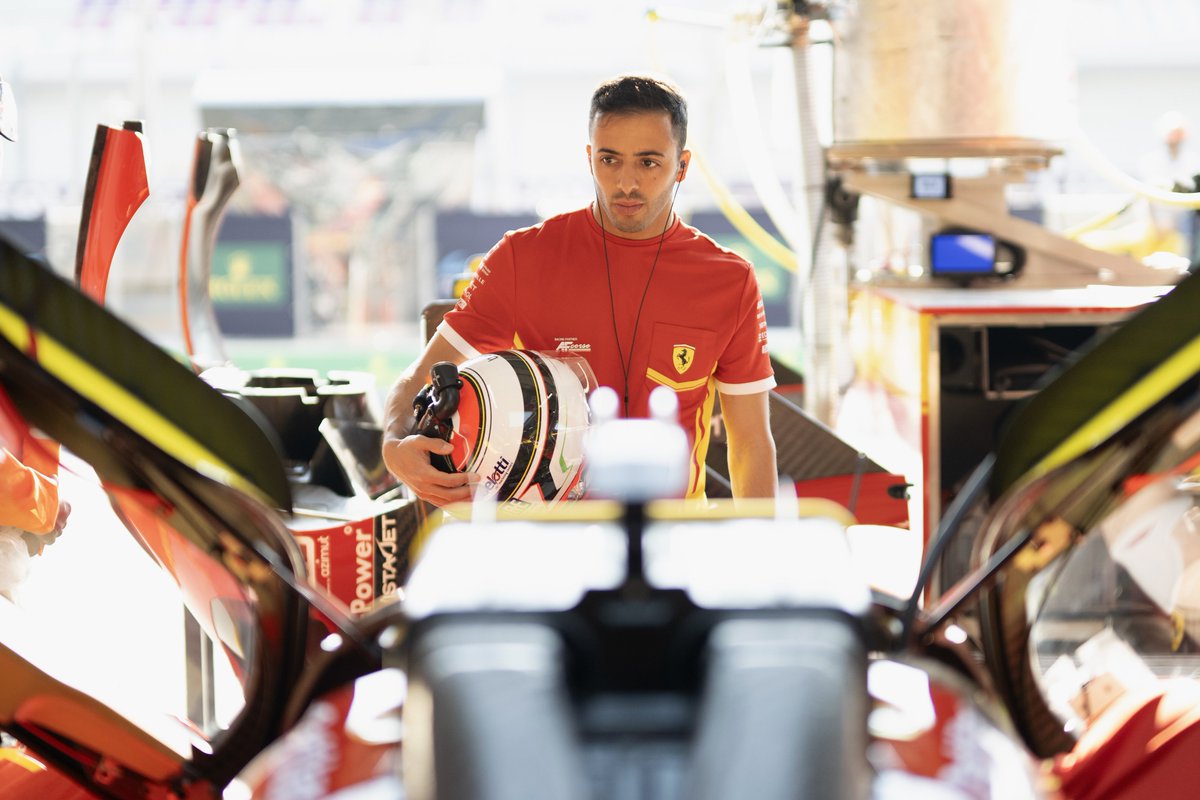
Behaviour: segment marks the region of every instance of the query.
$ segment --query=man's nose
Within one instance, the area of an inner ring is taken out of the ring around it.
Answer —
[[[623,165],[618,172],[617,181],[617,186],[620,191],[627,194],[631,193],[637,189],[638,183],[638,178],[635,169],[628,165]]]

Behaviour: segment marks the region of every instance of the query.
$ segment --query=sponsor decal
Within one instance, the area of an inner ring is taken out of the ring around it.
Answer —
[[[686,373],[690,368],[694,360],[695,350],[693,346],[686,344],[677,344],[673,345],[672,362],[677,373],[681,375]]]
[[[370,516],[328,527],[292,530],[304,557],[309,581],[346,605],[354,615],[370,611],[381,598],[396,595],[408,571],[408,550],[413,532],[407,525],[407,518],[398,506]]]
[[[496,462],[484,482],[484,486],[485,490],[491,492],[499,485],[511,467],[511,464],[507,458],[501,457]]]
[[[373,537],[371,531],[347,525],[343,531],[347,534],[354,533],[355,578],[354,595],[350,605],[351,611],[355,613],[363,613],[369,610],[375,598],[373,551]]]
[[[213,302],[222,305],[279,305],[287,300],[286,282],[287,268],[284,253],[277,245],[266,243],[256,244],[240,244],[236,247],[219,245],[214,256],[212,274],[209,281],[209,292]]]
[[[303,556],[307,574],[312,575],[316,574],[316,560],[313,540],[305,537],[296,537],[299,546]]]
[[[575,338],[558,338],[555,352],[580,353],[587,352],[591,352],[591,344],[578,342]]]
[[[398,584],[398,557],[397,524],[395,518],[389,515],[383,515],[379,520],[379,535],[376,541],[378,555],[377,559],[380,576],[380,595],[384,596],[395,592]]]
[[[254,796],[286,797],[292,800],[318,800],[327,796],[332,787],[331,776],[339,766],[341,746],[342,742],[337,734],[338,710],[327,702],[317,702],[302,718],[275,749],[270,771]]]

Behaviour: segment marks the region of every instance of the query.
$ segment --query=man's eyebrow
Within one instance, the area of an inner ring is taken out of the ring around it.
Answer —
[[[639,151],[633,154],[635,157],[656,156],[661,158],[665,158],[665,154],[663,152],[654,150],[646,150],[642,151]],[[621,152],[611,148],[599,147],[596,152],[607,154],[618,155],[622,155]]]

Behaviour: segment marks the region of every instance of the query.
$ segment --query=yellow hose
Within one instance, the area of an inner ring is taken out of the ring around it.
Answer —
[[[1124,203],[1119,209],[1098,215],[1074,226],[1063,232],[1065,238],[1074,240],[1086,233],[1103,227],[1114,221],[1127,211],[1132,206],[1132,201]]]
[[[737,231],[779,265],[792,273],[799,272],[796,254],[762,227],[731,195],[723,183],[715,176],[698,150],[692,147],[692,163],[697,166],[719,209]],[[662,16],[656,9],[648,9],[646,18],[652,30],[650,40],[650,57],[656,71],[663,72],[662,63],[653,35],[654,30],[662,20]],[[702,18],[688,18],[692,22],[715,25],[716,15],[707,15]]]
[[[728,190],[712,172],[701,155],[693,149],[691,163],[697,166],[720,210],[737,231],[779,265],[791,272],[797,272],[798,264],[795,253],[766,231],[731,195]]]

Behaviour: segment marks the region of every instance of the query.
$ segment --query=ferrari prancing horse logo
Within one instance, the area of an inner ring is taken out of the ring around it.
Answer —
[[[673,362],[676,372],[682,375],[691,367],[693,361],[695,350],[694,346],[683,344],[677,344],[673,346]]]

